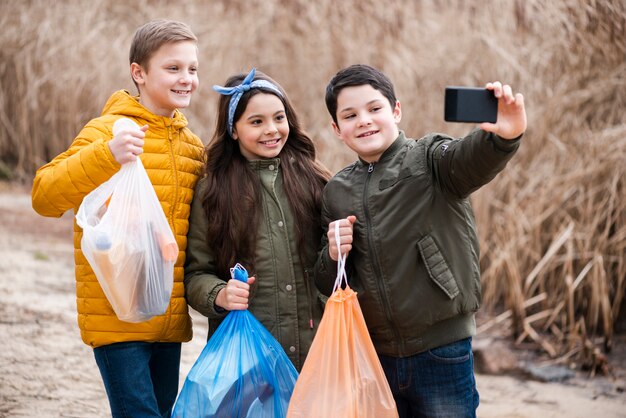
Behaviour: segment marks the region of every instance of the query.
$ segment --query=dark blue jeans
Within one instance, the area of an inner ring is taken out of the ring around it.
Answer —
[[[425,417],[476,417],[476,412],[479,402],[479,397],[476,387],[473,366],[473,356],[471,346],[471,337],[409,357],[402,358],[379,356],[397,406],[400,418]]]
[[[99,347],[94,349],[95,358],[101,373],[109,401],[113,418],[142,418],[147,417],[169,418],[178,392],[179,372],[181,349],[181,343],[122,342]]]

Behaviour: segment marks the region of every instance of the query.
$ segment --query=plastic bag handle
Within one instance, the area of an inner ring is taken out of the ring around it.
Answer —
[[[101,217],[94,215],[100,207],[104,206],[110,198],[123,174],[138,165],[142,165],[141,161],[138,157],[135,162],[129,162],[122,165],[121,169],[108,180],[101,184],[88,195],[81,204],[76,214],[76,221],[79,226],[84,229],[93,227],[102,221]],[[139,124],[128,118],[122,117],[115,121],[112,128],[113,136],[124,130],[131,131],[140,131]],[[105,213],[102,217],[107,216]],[[84,201],[87,200],[87,205]]]
[[[231,278],[247,283],[248,279],[248,273],[246,269],[239,263],[237,263],[234,267],[230,268]]]
[[[347,276],[345,270],[345,266],[347,255],[342,254],[340,248],[339,222],[335,222],[335,238],[337,246],[338,256],[338,263],[337,274],[335,282],[333,288],[333,293],[344,283],[348,286]]]
[[[121,131],[137,132],[141,132],[141,128],[134,120],[124,117],[123,117],[116,120],[113,125],[112,132],[114,137],[118,135]],[[125,167],[129,167],[134,164],[143,166],[139,157],[134,161],[130,161],[122,165],[122,170]]]
[[[127,131],[140,131],[140,126],[134,121],[128,118],[123,117],[116,120],[113,125],[112,131],[114,136],[115,136],[122,131],[126,130]]]
[[[133,120],[125,117],[121,117],[114,122],[112,130],[114,136],[118,135],[121,131],[141,132],[141,127]],[[142,171],[147,174],[140,158],[137,158],[133,161],[129,161],[122,165],[120,172],[133,169],[134,166],[136,170]]]

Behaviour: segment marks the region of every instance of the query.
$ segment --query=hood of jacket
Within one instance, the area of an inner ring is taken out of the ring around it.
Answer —
[[[173,118],[156,115],[150,111],[140,103],[139,96],[133,96],[128,90],[119,90],[111,95],[105,104],[102,111],[102,115],[108,115],[128,117],[146,121],[148,124],[161,125],[165,127],[170,127],[175,130],[179,130],[188,126],[188,122],[184,115],[176,108]]]

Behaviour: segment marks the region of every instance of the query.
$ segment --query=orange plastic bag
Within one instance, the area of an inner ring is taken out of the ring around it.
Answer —
[[[295,386],[288,409],[287,418],[308,418],[331,417],[354,418],[398,418],[395,402],[372,342],[355,292],[348,286],[345,271],[345,256],[339,256],[338,271],[333,293],[328,301],[316,335]],[[334,233],[338,241],[338,228]],[[345,283],[345,289],[340,288]]]

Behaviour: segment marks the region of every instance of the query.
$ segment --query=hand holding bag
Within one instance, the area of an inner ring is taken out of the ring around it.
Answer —
[[[356,294],[348,285],[345,270],[346,257],[339,254],[337,275],[332,294],[327,303],[317,332],[295,387],[289,406],[287,418],[309,418],[330,417],[353,418],[397,418],[398,414],[395,402],[369,334]],[[340,249],[338,223],[336,223],[335,236]]]
[[[280,344],[248,310],[236,310],[229,313],[209,340],[190,371],[176,402],[172,415],[173,418],[278,418],[285,417],[288,405],[298,374]],[[247,271],[238,263],[231,271],[232,280],[248,281]]]
[[[133,323],[142,322],[164,313],[169,305],[173,284],[173,270],[178,254],[178,246],[154,189],[141,161],[138,157],[134,162],[125,163],[119,171],[85,197],[76,215],[77,224],[83,229],[81,248],[116,315],[120,320]],[[121,118],[116,121],[113,128],[114,135],[123,130],[139,130],[139,126],[131,119]]]

